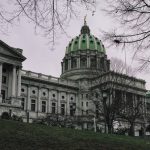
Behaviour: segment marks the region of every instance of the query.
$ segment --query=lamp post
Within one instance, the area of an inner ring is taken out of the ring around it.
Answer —
[[[96,120],[95,115],[93,119],[94,127],[94,132],[97,132],[96,125]]]
[[[72,107],[73,111],[73,116],[74,116],[76,109],[76,103],[73,103]]]
[[[107,98],[107,94],[106,90],[103,90],[102,92],[102,96],[103,102],[106,102]],[[105,118],[105,134],[106,132],[106,116]],[[105,111],[105,107],[104,110]],[[104,112],[104,113],[105,113],[106,112]]]

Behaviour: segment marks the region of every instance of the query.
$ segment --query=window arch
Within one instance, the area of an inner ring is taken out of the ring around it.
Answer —
[[[96,68],[96,63],[97,65],[96,61],[96,57],[92,57],[90,60],[90,67],[92,68]]]
[[[77,59],[73,57],[71,59],[71,68],[76,68],[77,66]]]
[[[65,70],[68,70],[68,59],[66,59],[65,62]]]

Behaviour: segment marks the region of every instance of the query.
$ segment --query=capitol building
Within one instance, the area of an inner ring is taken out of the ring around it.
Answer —
[[[0,116],[5,112],[7,112],[11,115],[21,116],[24,122],[32,122],[39,119],[45,118],[49,116],[57,116],[55,115],[64,116],[74,117],[80,119],[80,123],[77,128],[83,128],[85,129],[92,128],[93,124],[93,118],[96,118],[99,109],[97,104],[99,99],[104,99],[112,104],[113,97],[117,97],[126,101],[141,101],[145,104],[145,93],[146,95],[145,81],[143,80],[128,76],[124,74],[120,74],[110,70],[110,61],[107,57],[106,50],[101,40],[96,37],[91,33],[89,28],[85,21],[81,29],[80,34],[71,40],[67,46],[65,51],[64,57],[61,63],[62,71],[60,78],[57,78],[50,75],[45,75],[41,73],[37,73],[30,71],[26,70],[22,70],[22,62],[26,60],[26,58],[23,54],[23,50],[18,48],[14,48],[8,45],[4,42],[0,40]],[[109,94],[111,89],[113,84],[113,92],[111,95]],[[103,122],[99,124],[103,127]]]

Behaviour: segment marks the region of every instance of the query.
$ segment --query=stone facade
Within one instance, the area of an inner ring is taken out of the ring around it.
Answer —
[[[96,96],[90,94],[91,90],[96,92],[97,90],[101,96],[103,90],[108,91],[113,83],[114,94],[117,94],[117,90],[125,101],[127,100],[129,92],[132,98],[130,99],[138,100],[142,100],[145,104],[145,81],[140,79],[133,78],[126,75],[116,73],[110,70],[110,62],[107,58],[107,56],[105,53],[104,47],[101,42],[91,35],[88,26],[84,25],[81,30],[81,33],[77,39],[72,40],[67,48],[65,56],[62,62],[62,73],[60,78],[49,76],[39,73],[35,73],[31,71],[22,70],[22,63],[26,58],[22,54],[22,50],[10,47],[4,42],[0,41],[0,109],[0,115],[4,112],[8,112],[12,115],[15,114],[22,117],[25,122],[30,121],[31,122],[36,119],[44,118],[51,115],[72,116],[80,118],[82,123],[81,127],[85,128],[89,128],[93,126],[93,117],[95,116],[96,108],[95,104],[93,102]],[[79,48],[75,47],[77,42],[79,42]],[[84,40],[84,33],[85,35],[86,40]],[[95,45],[92,45],[94,41]],[[84,46],[85,42],[87,45]],[[80,41],[75,41],[78,39]],[[112,99],[109,97],[110,101]],[[69,50],[69,46],[71,47]]]

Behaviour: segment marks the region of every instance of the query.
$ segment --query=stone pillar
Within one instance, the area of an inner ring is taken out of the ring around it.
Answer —
[[[100,58],[98,56],[96,59],[96,64],[98,66],[96,66],[98,70],[100,67]]]
[[[47,113],[51,113],[51,92],[52,91],[48,90],[48,95],[47,108]]]
[[[62,65],[62,71],[64,74],[65,70],[65,62],[63,62]]]
[[[39,86],[38,92],[38,96],[36,109],[37,112],[41,112],[41,104],[42,104],[40,99],[41,97],[41,88]]]
[[[12,79],[12,97],[15,97],[16,95],[16,66],[13,66]]]
[[[87,56],[87,68],[90,68],[90,56]]]
[[[57,113],[60,114],[62,112],[60,110],[62,109],[59,107],[61,107],[60,103],[61,97],[60,93],[61,94],[58,90],[57,95],[57,103],[58,101],[57,106]]]
[[[31,107],[31,103],[30,94],[30,86],[28,84],[28,88],[27,91],[28,89],[28,94],[26,102],[27,102],[27,111],[29,111]]]
[[[70,104],[69,101],[70,103],[70,98],[69,93],[66,93],[67,99],[66,112],[67,115],[70,115]]]
[[[2,103],[2,97],[1,93],[2,85],[2,63],[0,63],[0,103]]]
[[[21,93],[21,68],[19,68],[18,71],[18,89],[17,96],[20,97]]]
[[[77,59],[77,68],[80,68],[80,56],[78,56]]]
[[[79,99],[80,94],[79,93],[77,94],[76,92],[75,97],[76,108],[75,115],[77,116],[81,114],[80,111],[81,113],[81,101],[79,100],[80,98]]]
[[[68,70],[72,69],[71,68],[71,58],[69,58],[68,61]]]
[[[63,69],[64,69],[63,66],[63,62],[61,62],[61,66],[62,74],[64,72]]]

